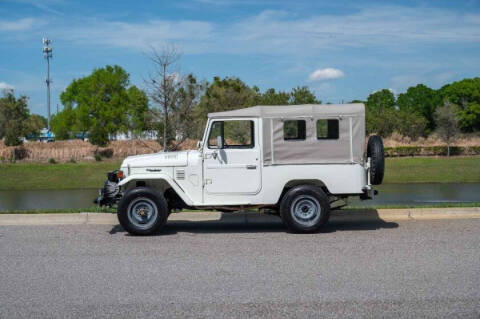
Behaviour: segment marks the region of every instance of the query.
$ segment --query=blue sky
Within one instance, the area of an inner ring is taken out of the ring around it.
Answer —
[[[87,75],[95,68],[117,63],[130,73],[132,83],[144,88],[144,80],[152,70],[152,65],[145,55],[151,46],[160,48],[167,43],[175,43],[183,53],[178,70],[183,73],[193,72],[201,79],[211,80],[213,76],[237,76],[250,85],[257,85],[263,90],[271,87],[282,90],[288,90],[296,86],[306,85],[313,89],[322,101],[335,103],[342,100],[365,99],[371,92],[387,87],[398,94],[410,86],[422,83],[437,88],[452,81],[480,75],[480,0],[382,1],[371,0],[341,1],[298,1],[208,0],[171,1],[15,0],[0,0],[0,88],[14,88],[17,93],[29,95],[31,112],[45,115],[45,73],[46,63],[43,58],[41,38],[47,36],[53,40],[52,79],[52,108],[56,109],[60,94],[73,79]]]

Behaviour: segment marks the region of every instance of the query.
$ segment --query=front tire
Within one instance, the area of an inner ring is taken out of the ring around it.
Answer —
[[[280,214],[283,222],[289,230],[298,233],[311,233],[317,231],[328,222],[330,211],[330,207],[328,198],[321,188],[309,185],[301,185],[292,188],[285,194],[280,204]]]
[[[118,206],[118,218],[121,225],[126,231],[133,235],[150,235],[160,230],[166,223],[168,216],[168,205],[163,195],[156,192],[151,189],[144,187],[139,187],[130,190],[123,196]]]

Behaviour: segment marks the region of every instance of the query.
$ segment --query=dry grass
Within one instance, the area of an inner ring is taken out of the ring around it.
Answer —
[[[390,137],[384,139],[384,146],[387,147],[410,146],[447,146],[437,135],[433,134],[426,138],[422,138],[422,137],[415,141],[413,141],[408,137],[404,137],[397,133],[393,133]],[[464,147],[475,146],[480,146],[480,134],[465,134],[460,136],[452,145]]]
[[[122,159],[131,155],[145,154],[157,152],[163,150],[157,141],[145,140],[112,141],[104,148],[95,146],[87,142],[79,140],[71,140],[69,141],[57,141],[52,143],[34,142],[27,142],[22,146],[16,148],[22,150],[25,157],[19,161],[26,162],[47,162],[52,158],[59,162],[68,162],[73,160],[78,162],[91,161],[95,160],[94,156],[96,152],[109,151],[113,154],[112,159]],[[394,133],[391,137],[384,139],[384,143],[385,147],[409,146],[445,146],[445,144],[441,139],[434,135],[427,138],[420,138],[416,141],[412,141],[407,137]],[[461,135],[454,144],[456,146],[480,146],[480,134]],[[8,162],[12,158],[15,148],[6,146],[0,140],[0,162]],[[196,149],[197,140],[187,140],[180,145],[179,150]]]
[[[34,142],[27,142],[16,149],[21,149],[25,156],[21,161],[26,162],[47,162],[52,158],[58,162],[79,161],[86,161],[95,160],[94,156],[96,152],[101,152],[109,149],[114,152],[112,158],[117,159],[125,158],[126,156],[158,152],[163,148],[155,141],[140,140],[120,141],[112,141],[105,147],[97,147],[87,142],[79,140],[73,140],[69,141],[57,141],[52,143]],[[0,159],[3,161],[8,161],[12,158],[15,148],[5,146],[3,142],[0,142]]]

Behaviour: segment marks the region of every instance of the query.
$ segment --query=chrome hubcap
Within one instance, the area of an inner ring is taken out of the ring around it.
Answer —
[[[128,209],[128,218],[131,223],[137,227],[143,229],[147,229],[151,227],[155,221],[157,217],[158,213],[157,208],[155,204],[151,199],[144,197],[140,197],[135,199],[129,204]]]
[[[308,227],[314,226],[318,221],[321,217],[322,209],[317,199],[312,196],[308,195],[301,195],[296,198],[293,202],[291,208],[292,217],[295,221],[303,226]]]

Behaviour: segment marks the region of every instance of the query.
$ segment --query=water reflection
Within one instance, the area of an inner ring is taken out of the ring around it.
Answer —
[[[387,184],[376,187],[379,191],[379,195],[373,200],[361,201],[356,198],[352,198],[349,203],[356,206],[395,205],[426,205],[436,203],[457,203],[480,202],[480,183],[449,183],[447,184],[423,183],[421,184]],[[92,200],[97,196],[97,189],[76,189],[72,190],[45,190],[23,191],[0,191],[0,210],[55,209],[82,208],[93,206]]]

